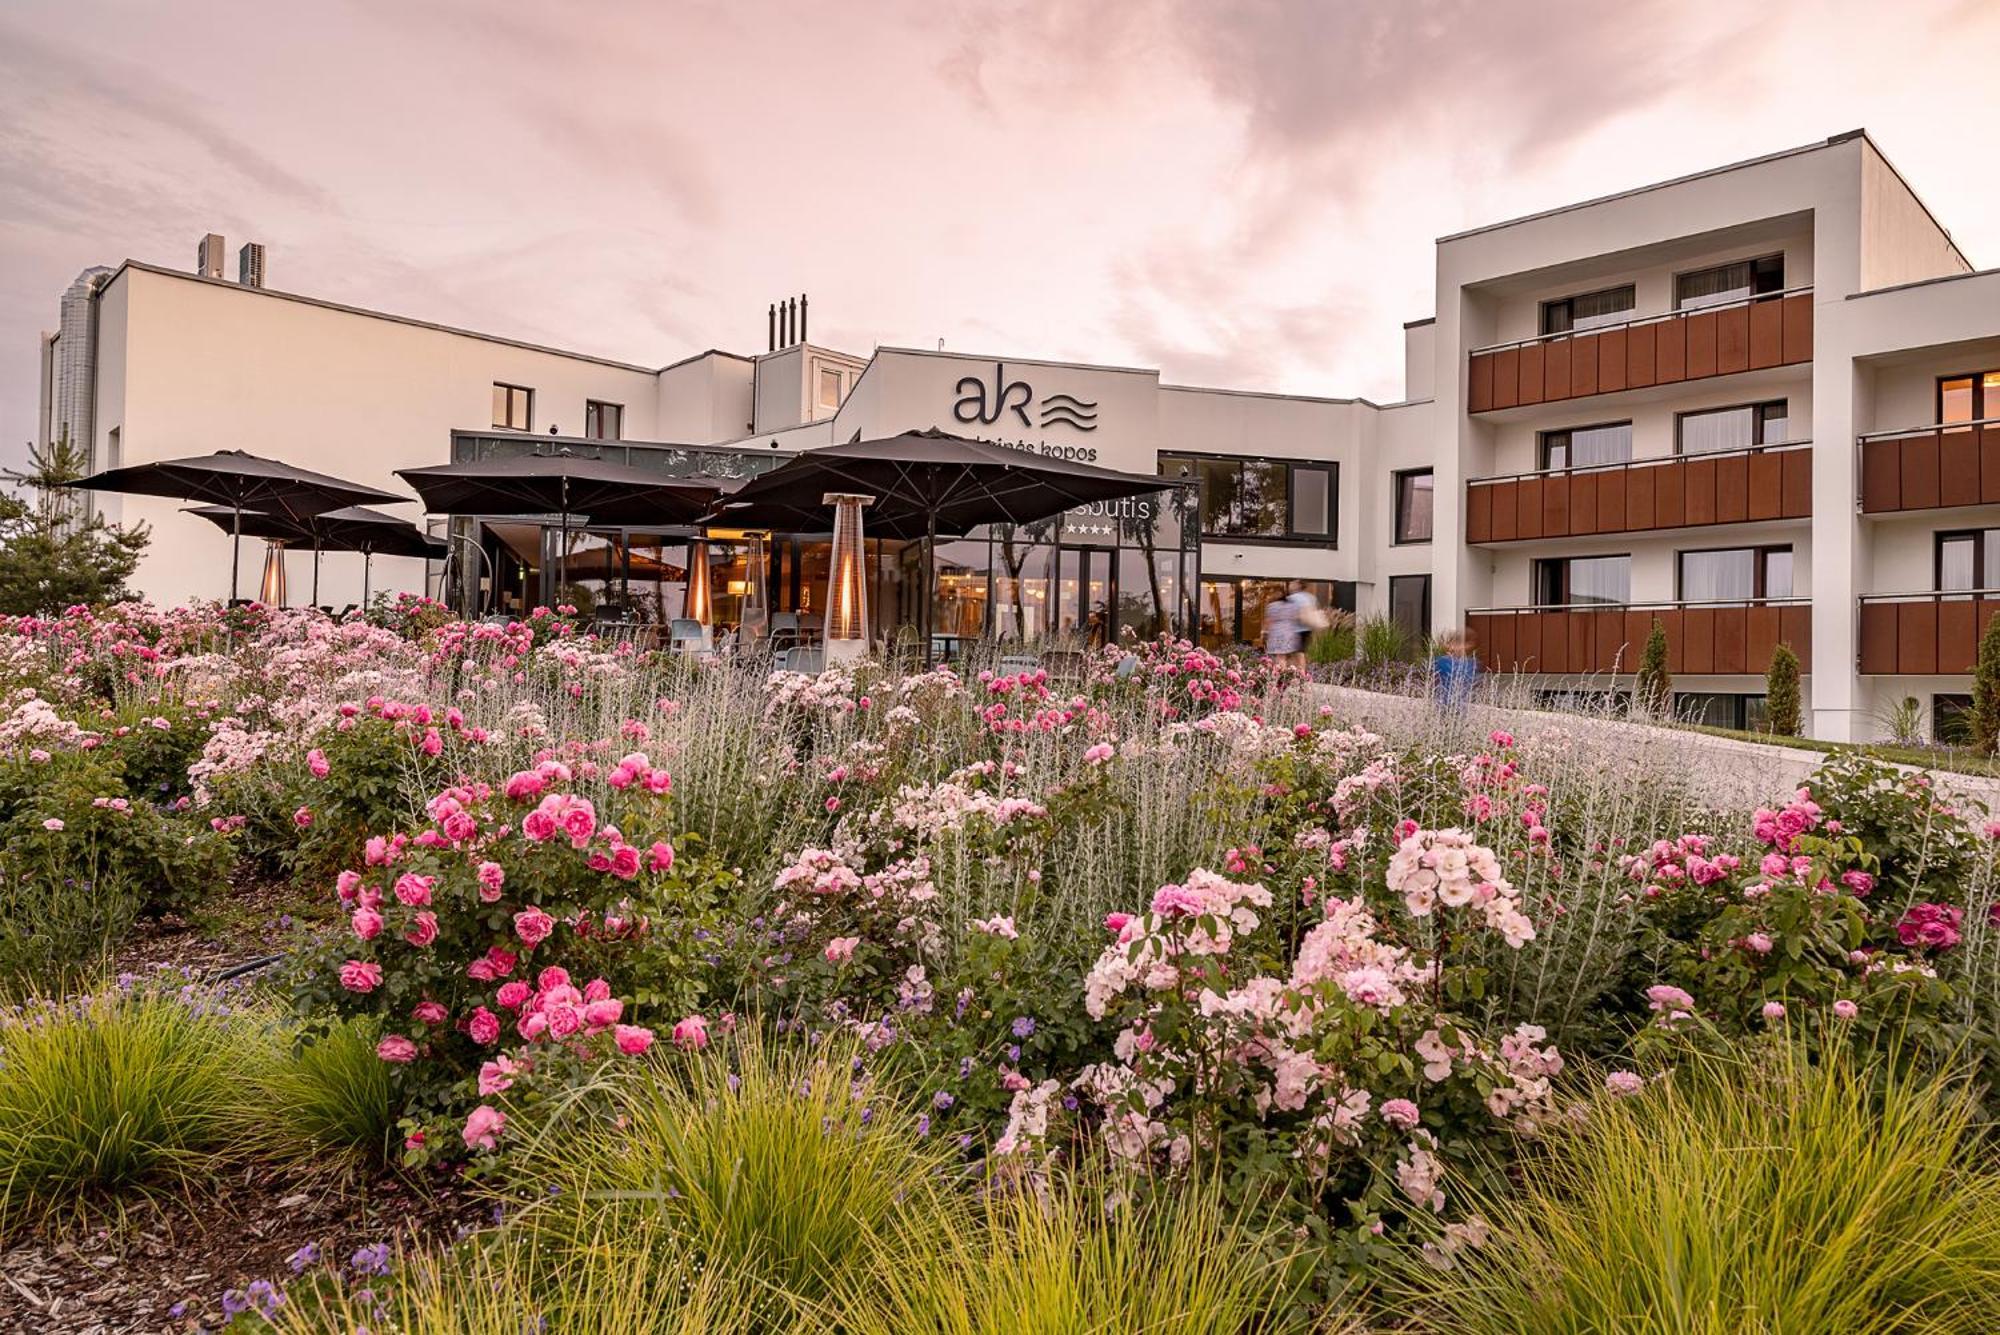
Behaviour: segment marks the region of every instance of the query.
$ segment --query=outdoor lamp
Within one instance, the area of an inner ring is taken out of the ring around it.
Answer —
[[[822,502],[835,508],[824,631],[827,660],[863,657],[868,646],[868,623],[862,509],[874,500],[873,496],[844,493],[826,493]]]
[[[702,540],[690,542],[685,603],[685,617],[707,626],[712,621],[713,611],[708,543]]]
[[[259,601],[266,606],[281,608],[285,606],[286,594],[286,569],[284,557],[284,542],[280,540],[268,540],[259,593]]]

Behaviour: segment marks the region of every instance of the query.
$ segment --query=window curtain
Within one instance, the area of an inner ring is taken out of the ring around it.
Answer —
[[[1755,552],[1750,549],[1733,549],[1724,551],[1692,552],[1683,553],[1681,559],[1681,597],[1688,602],[1705,602],[1747,600],[1755,597]]]
[[[1677,283],[1678,306],[1683,309],[1696,309],[1746,298],[1752,294],[1754,280],[1753,263],[1745,261],[1679,276]]]
[[[1570,588],[1569,601],[1576,604],[1596,603],[1609,604],[1623,604],[1630,601],[1630,557],[1613,557],[1572,559],[1569,566]]]
[[[1685,455],[1746,448],[1756,444],[1755,408],[1743,407],[1710,412],[1690,413],[1681,418],[1681,450]]]
[[[1613,425],[1576,430],[1569,435],[1569,465],[1579,467],[1629,462],[1632,457],[1632,428],[1630,422]]]

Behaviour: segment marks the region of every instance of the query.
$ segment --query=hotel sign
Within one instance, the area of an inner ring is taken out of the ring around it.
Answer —
[[[1008,376],[1003,362],[995,364],[990,385],[977,376],[963,376],[954,387],[958,396],[953,405],[953,417],[962,424],[996,425],[1010,415],[1025,428],[1067,426],[1083,432],[1096,431],[1097,403],[1061,391],[1038,398],[1029,382]]]

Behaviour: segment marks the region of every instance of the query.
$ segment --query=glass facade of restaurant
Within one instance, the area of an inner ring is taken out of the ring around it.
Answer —
[[[948,655],[970,641],[1104,643],[1127,635],[1194,634],[1200,576],[1199,489],[1191,484],[1165,483],[1157,493],[1076,508],[1031,526],[991,525],[960,538],[939,538],[929,617],[937,648]],[[765,608],[813,628],[827,593],[829,533],[704,536],[690,528],[604,530],[583,525],[567,533],[567,562],[560,559],[564,536],[551,516],[508,519],[455,519],[446,586],[457,607],[478,614],[520,615],[535,606],[566,602],[599,621],[664,627],[684,614],[689,564],[705,558],[714,607],[709,622],[719,628],[737,626],[755,569],[765,578]],[[549,453],[551,445],[672,476],[748,479],[785,462],[788,454],[454,433],[454,459]],[[867,545],[871,634],[883,644],[914,633],[923,621],[923,543],[869,538]],[[751,561],[754,542],[765,543],[762,562]]]

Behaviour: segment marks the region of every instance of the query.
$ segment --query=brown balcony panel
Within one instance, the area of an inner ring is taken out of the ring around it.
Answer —
[[[1467,411],[1479,413],[1538,403],[1552,403],[1618,391],[1810,362],[1813,342],[1810,291],[1741,304],[1657,317],[1594,331],[1550,337],[1470,354],[1468,369]]]
[[[1669,670],[1677,674],[1762,675],[1779,643],[1789,644],[1810,669],[1810,607],[1802,602],[1642,607],[1493,609],[1468,614],[1467,624],[1483,667],[1491,672],[1590,675],[1634,673],[1653,624],[1659,622],[1669,641]]]
[[[1962,593],[1868,599],[1861,602],[1858,632],[1858,668],[1863,675],[1963,675],[1971,673],[1976,663],[1980,637],[1996,614],[2000,614],[2000,598]]]
[[[1751,452],[1637,461],[1618,466],[1522,475],[1504,479],[1473,479],[1467,483],[1467,541],[1483,543],[1590,536],[1809,517],[1811,513],[1811,450],[1808,443]]]
[[[1954,427],[1933,427],[1865,439],[1860,443],[1861,507],[1864,513],[1877,514],[2000,503],[2000,425],[1967,425]]]

